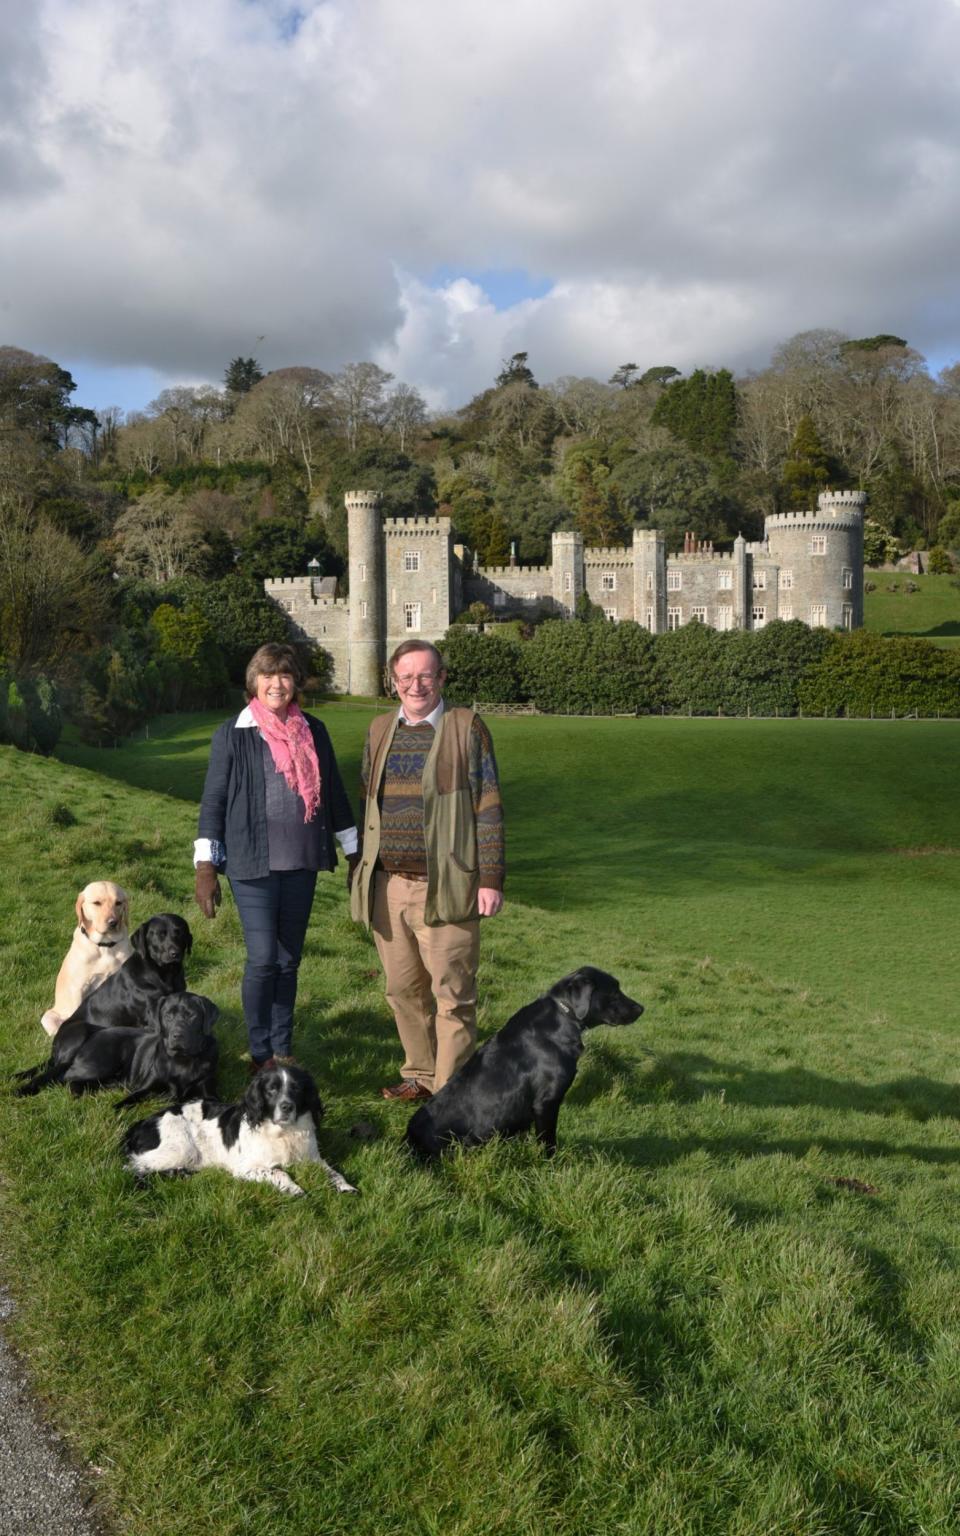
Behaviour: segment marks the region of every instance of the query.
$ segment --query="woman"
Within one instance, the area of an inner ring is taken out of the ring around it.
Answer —
[[[322,722],[302,712],[296,698],[305,676],[292,646],[272,643],[259,647],[246,671],[247,707],[215,732],[201,803],[195,854],[197,903],[208,918],[214,918],[221,896],[217,870],[226,869],[241,921],[247,953],[241,993],[253,1071],[290,1059],[297,974],[319,871],[336,868],[335,835],[352,870],[357,858],[357,829],[328,734]]]

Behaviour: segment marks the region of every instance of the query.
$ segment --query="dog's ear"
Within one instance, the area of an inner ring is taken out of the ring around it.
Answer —
[[[127,893],[121,887],[116,887],[117,892],[115,909],[118,925],[124,928],[128,927],[129,913],[129,899]]]
[[[566,1002],[578,1022],[582,1023],[588,1017],[593,995],[593,983],[582,969],[566,977],[560,988],[562,1000]]]
[[[130,942],[133,950],[143,958],[147,958],[146,936],[149,920],[141,925],[130,935]]]
[[[188,954],[192,951],[193,941],[193,936],[188,924],[184,919],[185,937],[185,953]]]
[[[84,915],[83,908],[84,897],[86,886],[78,894],[76,899],[75,908],[78,926],[82,927]]]
[[[220,1015],[219,1007],[208,997],[203,996],[199,997],[203,1008],[203,1014],[204,1028],[207,1033],[212,1033],[215,1025]]]
[[[315,1124],[319,1123],[325,1112],[324,1106],[320,1100],[316,1084],[311,1075],[305,1086],[306,1109],[314,1119]]]
[[[265,1089],[264,1076],[259,1072],[251,1082],[246,1091],[244,1098],[244,1110],[245,1116],[252,1127],[258,1127],[266,1117],[269,1109]]]

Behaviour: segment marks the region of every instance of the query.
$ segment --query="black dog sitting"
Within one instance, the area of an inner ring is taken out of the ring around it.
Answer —
[[[164,913],[152,917],[135,930],[129,939],[134,952],[118,970],[85,998],[77,1009],[61,1027],[61,1031],[74,1023],[98,1026],[140,1027],[147,1022],[151,1004],[172,993],[185,992],[186,984],[183,963],[192,946],[192,936],[187,922],[176,914]]]
[[[626,996],[613,976],[587,965],[558,982],[543,996],[518,1011],[430,1100],[419,1107],[407,1125],[406,1140],[413,1151],[422,1158],[434,1157],[453,1141],[471,1147],[496,1136],[513,1136],[534,1127],[549,1156],[555,1151],[559,1107],[575,1076],[583,1046],[582,1031],[600,1024],[623,1025],[636,1021],[644,1007]]]
[[[214,1095],[218,1047],[212,1032],[220,1011],[209,998],[183,991],[160,998],[152,1005],[151,1028],[101,1027],[74,1019],[64,1024],[54,1038],[49,1062],[16,1075],[23,1080],[15,1092],[18,1097],[34,1095],[50,1083],[66,1083],[76,1096],[106,1084],[123,1083],[131,1091],[115,1106],[119,1109],[161,1093],[179,1103],[190,1097]]]

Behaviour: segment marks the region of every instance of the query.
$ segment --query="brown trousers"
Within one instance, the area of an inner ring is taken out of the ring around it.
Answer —
[[[394,1014],[405,1057],[401,1072],[403,1079],[415,1079],[436,1092],[473,1053],[476,1043],[476,977],[479,958],[479,920],[430,926],[423,921],[427,883],[376,872],[372,927],[386,982],[386,996]]]

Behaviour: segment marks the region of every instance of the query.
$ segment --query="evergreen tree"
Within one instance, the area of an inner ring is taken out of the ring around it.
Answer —
[[[236,396],[248,393],[251,389],[265,377],[257,361],[252,357],[237,356],[228,365],[224,374],[224,385],[228,394]]]
[[[495,380],[497,388],[519,383],[524,384],[532,388],[538,388],[537,382],[527,364],[528,352],[518,352],[509,359],[504,361],[502,370]]]
[[[812,417],[805,414],[799,421],[782,472],[782,479],[785,505],[791,508],[809,509],[815,507],[818,493],[830,485],[838,476],[837,467],[822,442]]]
[[[736,445],[737,417],[736,390],[732,374],[726,368],[711,373],[699,368],[687,379],[674,381],[658,397],[651,416],[652,423],[664,427],[694,452],[705,454],[713,458],[733,458]]]

